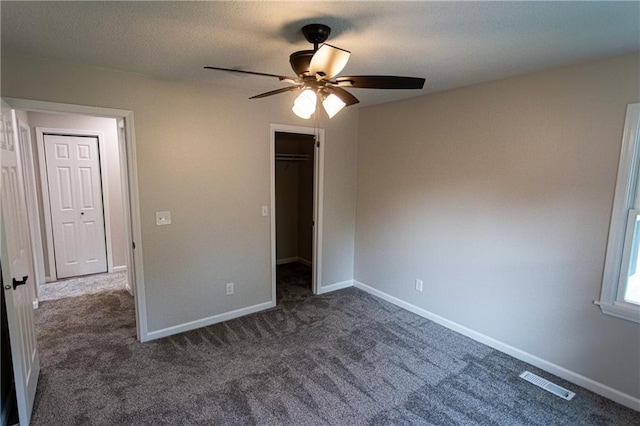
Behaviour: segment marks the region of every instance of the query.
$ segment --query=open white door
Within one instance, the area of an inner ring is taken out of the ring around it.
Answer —
[[[0,258],[2,273],[3,290],[5,294],[6,308],[15,381],[15,385],[20,425],[29,425],[40,368],[36,342],[33,307],[28,286],[33,284],[33,275],[24,189],[19,152],[14,133],[15,123],[9,106],[2,101],[0,124],[0,155],[1,169],[0,186],[1,190],[0,203]]]

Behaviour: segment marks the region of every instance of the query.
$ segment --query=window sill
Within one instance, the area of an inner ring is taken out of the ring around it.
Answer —
[[[603,313],[608,315],[638,323],[640,323],[640,307],[632,304],[624,303],[624,304],[616,302],[612,303],[599,301],[594,301],[595,304],[598,305]]]

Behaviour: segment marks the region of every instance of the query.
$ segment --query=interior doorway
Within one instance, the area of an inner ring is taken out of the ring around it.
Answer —
[[[3,314],[9,333],[5,332],[3,321],[2,336],[11,336],[11,341],[3,340],[2,365],[3,388],[0,416],[3,425],[8,416],[7,409],[15,399],[21,423],[28,424],[34,399],[39,371],[39,360],[33,311],[38,305],[37,287],[45,282],[43,246],[36,244],[43,237],[37,198],[39,181],[36,177],[36,149],[31,144],[31,129],[27,123],[29,112],[111,118],[117,122],[117,162],[120,166],[124,235],[123,265],[135,307],[136,338],[143,342],[148,340],[142,264],[140,211],[138,199],[135,139],[133,127],[133,115],[132,111],[10,98],[3,98],[1,120],[2,128],[0,144],[3,151],[3,176],[6,171],[14,176],[11,188],[19,188],[19,197],[3,198],[2,207],[9,206],[11,222],[5,227],[5,213],[0,221],[3,264],[13,265],[12,271],[5,267],[6,275],[2,275],[3,286]],[[15,262],[9,259],[6,240],[12,241],[12,248],[18,248],[27,261]],[[3,379],[14,377],[15,393],[6,392],[9,382]],[[7,194],[4,185],[9,180],[3,179],[3,196]],[[22,226],[15,226],[15,222],[19,222]],[[10,347],[11,357],[7,356]],[[16,275],[23,279],[17,280]]]
[[[56,250],[51,237],[47,237],[46,220],[48,207],[43,198],[52,194],[42,177],[46,179],[45,138],[74,137],[78,143],[67,146],[67,152],[74,148],[81,157],[89,153],[90,149],[85,142],[90,139],[97,143],[95,147],[101,175],[85,176],[85,183],[95,184],[102,193],[102,205],[96,202],[96,195],[85,191],[77,181],[73,191],[83,200],[81,204],[86,204],[87,198],[93,197],[93,209],[102,210],[105,225],[97,224],[104,232],[103,241],[107,256],[107,269],[98,271],[82,271],[64,282],[65,289],[73,293],[71,297],[83,294],[80,287],[94,287],[89,293],[112,289],[112,275],[134,297],[137,337],[141,341],[148,341],[140,244],[141,236],[138,199],[133,115],[132,111],[18,99],[4,98],[15,111],[22,130],[20,139],[32,139],[30,157],[22,160],[31,164],[29,184],[27,206],[29,216],[35,218],[29,227],[33,250],[36,291],[52,283],[59,283],[56,264],[52,259]],[[88,216],[87,210],[80,208],[75,211],[80,216]],[[64,155],[65,148],[54,144],[52,149],[54,156],[58,147]],[[84,165],[75,172],[90,174]],[[41,295],[37,294],[33,304],[35,308]],[[64,190],[53,193],[60,198]],[[107,122],[110,128],[100,127]],[[107,274],[92,274],[103,271]]]
[[[284,297],[295,298],[318,293],[321,273],[322,209],[323,158],[324,130],[319,129],[279,125],[271,125],[271,154],[272,174],[271,183],[272,237],[272,261],[273,301],[277,303]]]
[[[315,135],[276,132],[275,148],[276,256],[277,300],[301,298],[312,294],[313,246],[313,204]]]
[[[39,244],[41,248],[34,258],[41,259],[39,269],[43,269],[45,280],[38,280],[38,301],[53,300],[121,288],[131,290],[127,283],[125,213],[123,195],[123,175],[120,163],[120,139],[119,124],[117,118],[20,110],[21,125],[29,129],[34,146],[32,152],[38,154],[26,159],[35,165],[33,178],[39,184],[34,191],[33,207],[40,222],[32,232],[33,245]]]

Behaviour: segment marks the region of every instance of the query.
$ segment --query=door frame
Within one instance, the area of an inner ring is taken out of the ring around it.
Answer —
[[[272,302],[276,305],[276,220],[275,179],[275,151],[276,133],[289,133],[309,135],[315,135],[314,175],[313,218],[314,223],[312,249],[312,294],[318,294],[322,276],[322,239],[324,168],[324,162],[325,130],[320,128],[296,126],[271,123],[270,128],[270,194],[271,226],[271,256]]]
[[[45,224],[45,237],[48,254],[49,276],[45,278],[47,282],[58,281],[57,265],[55,257],[53,230],[53,222],[50,203],[50,192],[48,175],[46,165],[45,135],[92,137],[96,137],[98,145],[102,202],[105,233],[107,272],[110,273],[114,272],[111,233],[111,223],[110,216],[108,180],[105,171],[107,170],[106,159],[106,150],[104,142],[104,133],[101,131],[40,127],[36,127],[36,131],[38,158]]]
[[[90,116],[114,118],[124,125],[123,137],[118,139],[123,200],[125,215],[126,258],[128,282],[132,290],[135,301],[137,339],[142,342],[149,341],[145,294],[140,212],[136,150],[136,144],[134,128],[134,116],[133,111],[116,109],[13,98],[3,98],[13,109],[27,111],[54,113],[63,113]],[[38,262],[44,262],[43,258],[34,260]]]

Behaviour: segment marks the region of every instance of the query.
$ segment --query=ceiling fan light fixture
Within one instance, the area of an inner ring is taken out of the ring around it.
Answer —
[[[346,103],[337,96],[331,92],[323,101],[323,106],[330,119],[332,118],[346,106]]]
[[[300,94],[295,100],[292,110],[295,114],[301,118],[305,119],[309,119],[316,109],[317,97],[316,93],[310,89],[304,89]]]
[[[358,104],[359,100],[343,87],[351,87],[361,89],[424,89],[425,78],[383,75],[364,75],[335,77],[345,68],[350,56],[350,51],[325,43],[331,31],[331,27],[321,24],[308,24],[301,29],[306,40],[313,45],[313,50],[303,50],[292,53],[289,58],[292,67],[297,77],[293,77],[239,69],[205,66],[206,69],[275,78],[290,85],[289,86],[252,96],[250,99],[263,98],[292,91],[301,91],[300,95],[295,99],[292,111],[298,116],[304,119],[310,119],[316,110],[319,97],[328,116],[332,118],[346,106]]]

